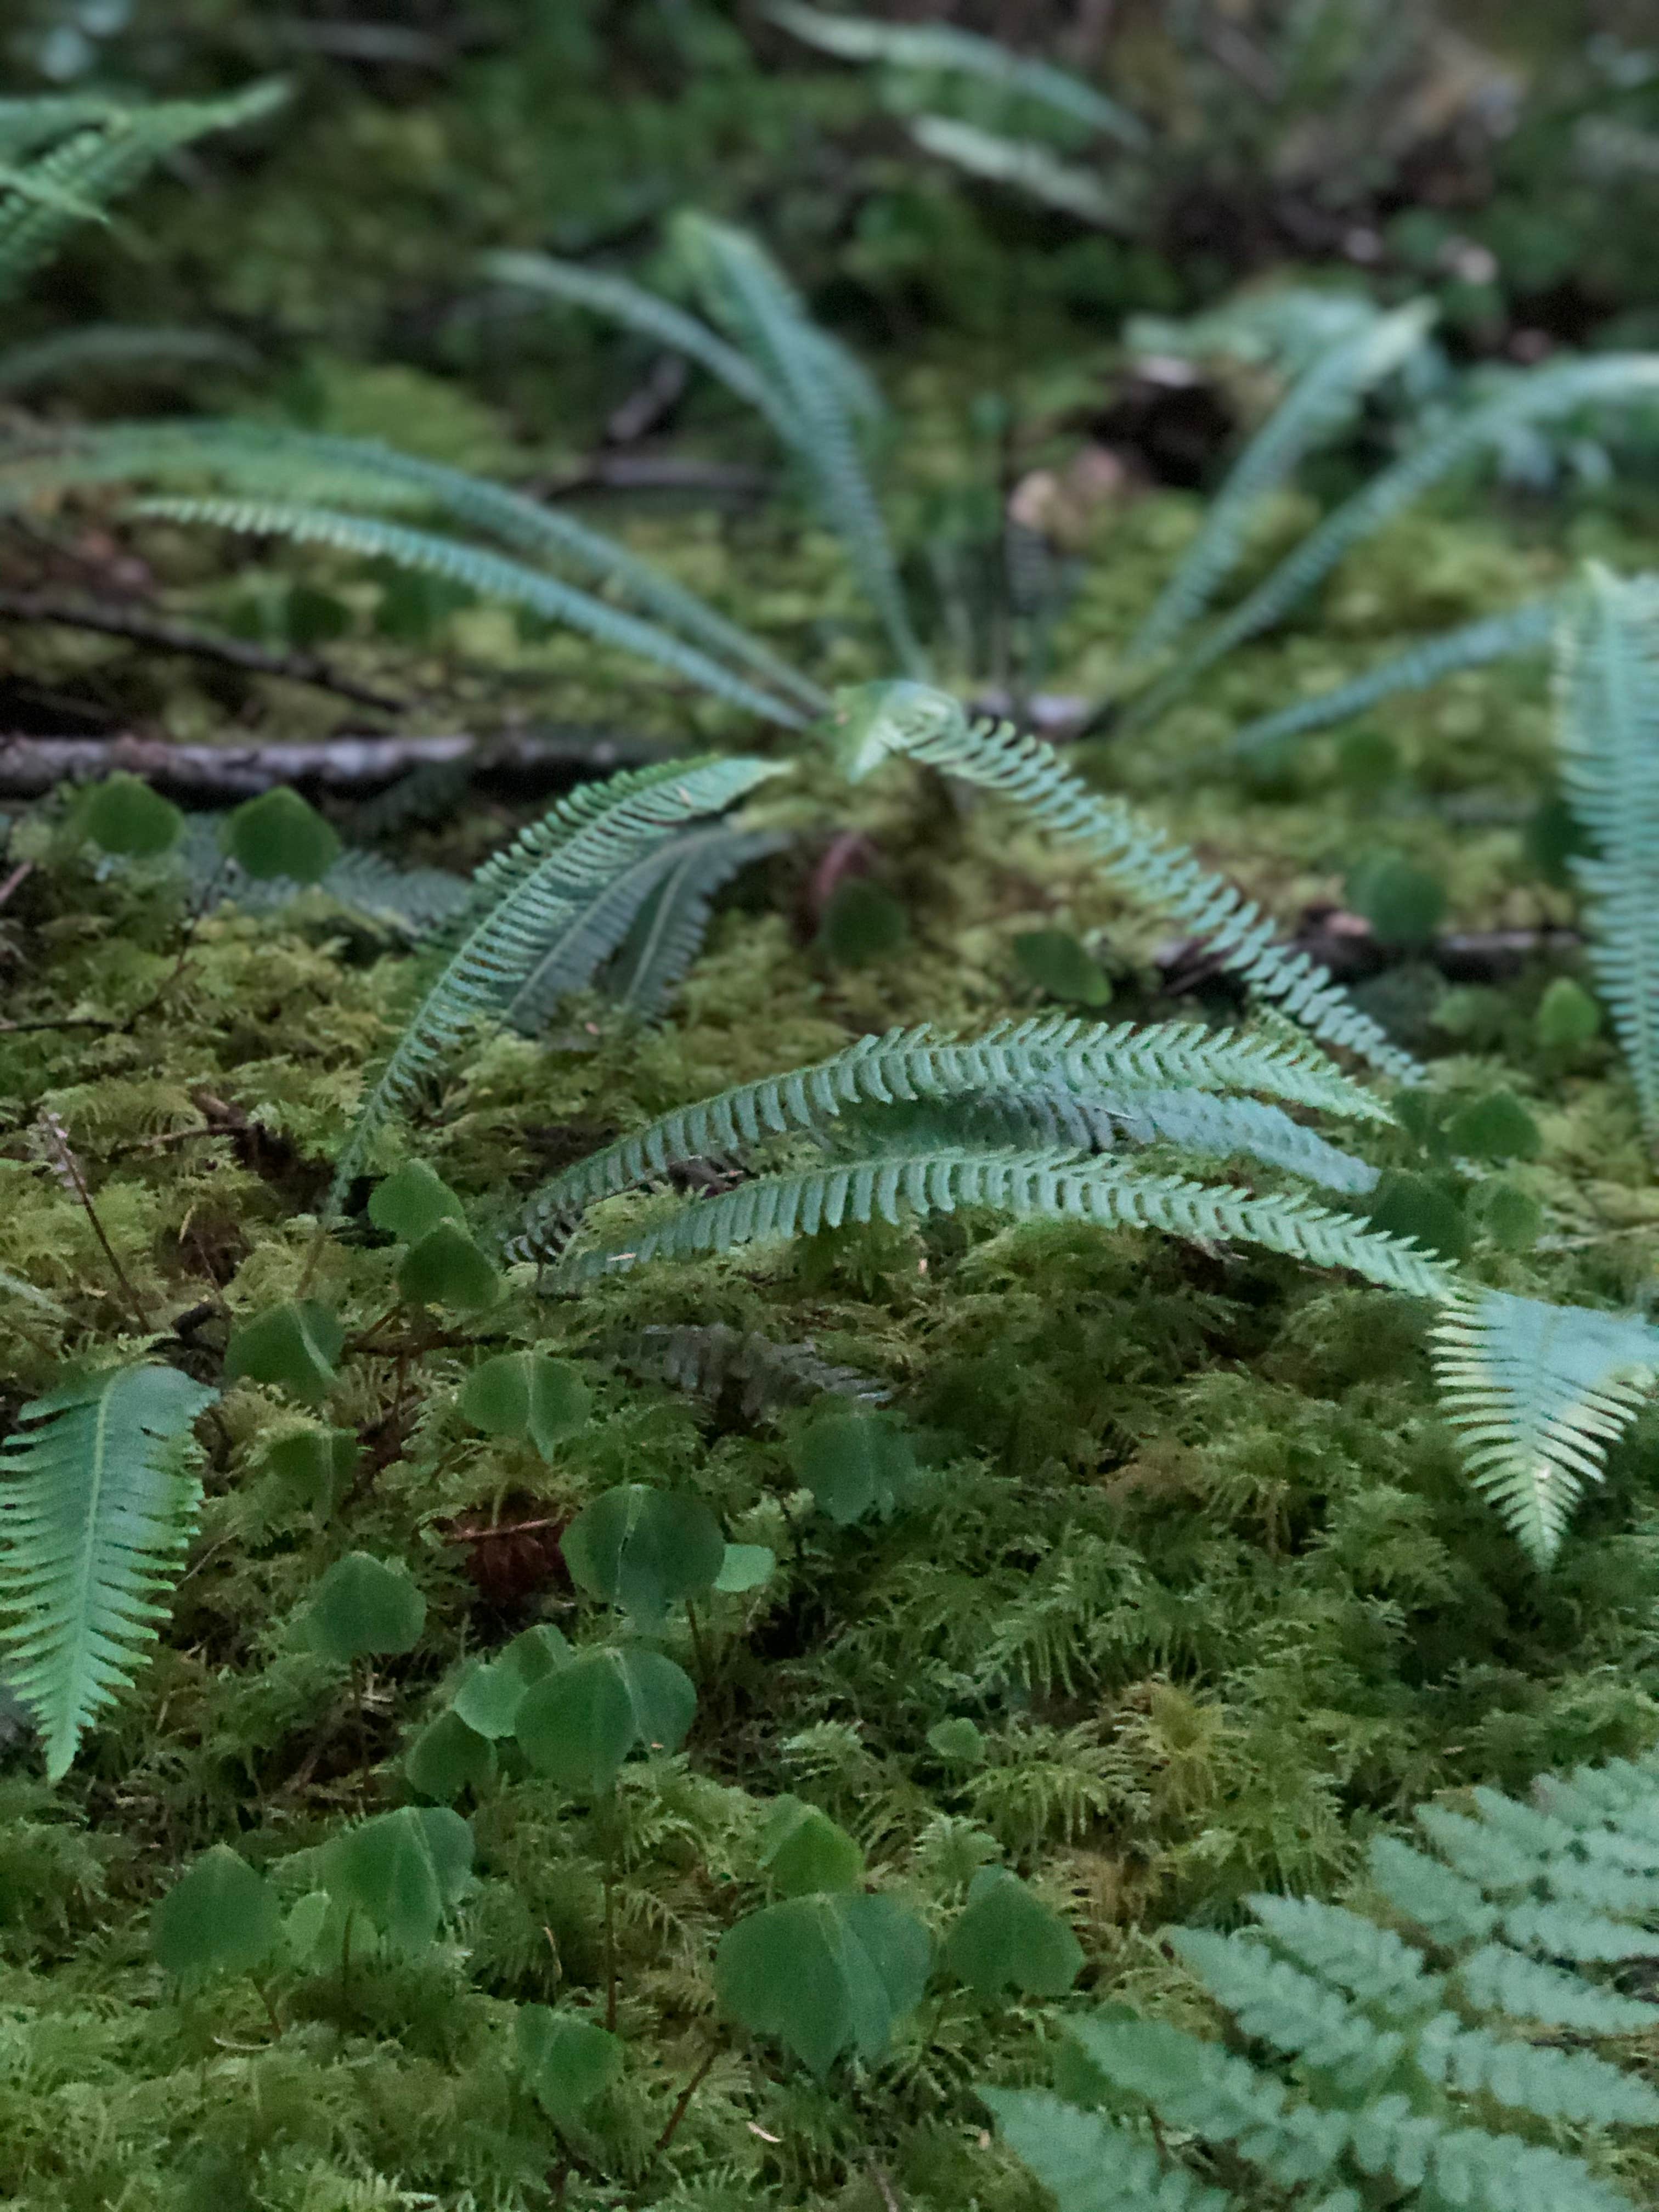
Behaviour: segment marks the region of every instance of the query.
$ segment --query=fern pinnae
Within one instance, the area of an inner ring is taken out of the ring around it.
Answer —
[[[31,1708],[44,1740],[49,1780],[66,1772],[86,1728],[134,1677],[141,1650],[166,1612],[165,1595],[194,1525],[201,1487],[186,1457],[188,1429],[217,1393],[172,1368],[145,1362],[70,1381],[22,1408],[18,1426],[0,1449],[0,1654],[9,1684]]]
[[[899,683],[862,686],[839,695],[833,737],[843,771],[857,781],[890,753],[902,753],[998,793],[1019,806],[1048,835],[1090,850],[1109,880],[1147,909],[1169,915],[1213,945],[1224,964],[1322,1042],[1352,1050],[1383,1073],[1408,1082],[1421,1079],[1421,1067],[1356,1007],[1324,969],[1306,956],[1280,948],[1272,920],[1234,886],[1206,871],[1192,854],[1140,819],[1123,803],[1097,793],[1066,769],[1051,745],[1006,723],[972,723],[956,699],[925,685]]]
[[[699,815],[721,811],[779,769],[771,763],[736,757],[726,760],[672,763],[617,776],[581,799],[552,810],[541,827],[477,872],[473,900],[452,930],[452,946],[366,1098],[338,1160],[323,1217],[331,1220],[341,1212],[350,1184],[368,1163],[374,1140],[392,1115],[405,1108],[475,1023],[504,1018],[543,956],[548,942],[611,881]]]
[[[566,996],[591,986],[603,964],[615,954],[641,913],[675,865],[676,845],[646,852],[629,866],[605,881],[592,895],[572,902],[566,921],[550,934],[544,949],[511,1002],[506,1018],[528,1035],[544,1029]]]
[[[1400,694],[1427,689],[1450,675],[1547,649],[1557,632],[1563,606],[1559,596],[1531,600],[1505,613],[1480,620],[1423,641],[1359,677],[1253,721],[1234,733],[1228,749],[1236,757],[1252,757],[1299,736],[1334,726]]]
[[[92,370],[127,370],[157,367],[220,367],[246,372],[258,366],[258,355],[238,339],[210,330],[105,324],[59,332],[37,342],[11,347],[0,356],[0,393],[15,393]]]
[[[1589,924],[1590,966],[1606,999],[1634,1086],[1649,1141],[1659,1140],[1659,927],[1655,914],[1654,856],[1659,850],[1659,577],[1620,580],[1594,563],[1581,591],[1567,604],[1559,633],[1557,665],[1558,748],[1563,787],[1570,808],[1594,850],[1572,862]]]
[[[789,839],[781,833],[722,826],[687,834],[665,857],[665,867],[601,981],[606,994],[624,1019],[647,1021],[659,1015],[703,944],[715,896],[744,868],[787,848]]]
[[[1415,302],[1370,322],[1316,358],[1250,441],[1207,509],[1201,529],[1127,649],[1131,661],[1160,653],[1206,609],[1242,556],[1249,523],[1261,500],[1288,480],[1304,458],[1346,428],[1364,394],[1397,369],[1424,342],[1433,311],[1429,303]]]
[[[402,525],[316,507],[236,499],[151,498],[137,503],[139,514],[258,536],[282,537],[432,574],[479,592],[518,605],[672,671],[718,696],[774,722],[799,728],[802,714],[661,629],[618,611],[570,585],[469,544]]]
[[[1104,184],[1092,169],[1060,159],[1049,147],[1031,139],[1009,137],[952,116],[927,113],[910,124],[910,135],[923,150],[981,179],[1011,187],[1097,228],[1124,234],[1134,228],[1137,213],[1137,198]]]

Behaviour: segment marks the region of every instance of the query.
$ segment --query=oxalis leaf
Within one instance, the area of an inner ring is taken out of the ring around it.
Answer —
[[[793,1796],[785,1796],[775,1802],[762,1838],[761,1860],[776,1888],[786,1897],[858,1889],[864,1875],[864,1855],[855,1840],[821,1810]]]
[[[671,1604],[705,1594],[714,1586],[724,1566],[726,1546],[714,1515],[698,1499],[633,1483],[609,1490],[582,1509],[564,1534],[561,1548],[574,1579],[582,1587],[623,1608],[640,1628],[649,1632],[660,1626]]]
[[[1084,1963],[1082,1949],[1065,1921],[1042,1904],[1022,1881],[1006,1869],[988,1866],[973,1876],[965,1908],[947,1938],[944,1956],[947,1968],[986,1999],[995,1999],[1009,1985],[1027,1996],[1058,1997],[1071,1988]]]
[[[151,1923],[151,1947],[163,1971],[191,1984],[216,1973],[245,1972],[260,1964],[275,1949],[282,1933],[282,1917],[276,1897],[266,1881],[227,1845],[218,1844],[204,1854],[158,1904]]]
[[[329,1841],[322,1853],[322,1875],[331,1897],[348,1911],[361,1912],[396,1950],[409,1954],[422,1950],[434,1937],[443,1917],[465,1894],[470,1882],[474,1840],[466,1821],[447,1808],[404,1808],[358,1823]]]
[[[869,2062],[884,2054],[896,2024],[920,2002],[931,1965],[931,1943],[926,1927],[891,1899],[854,1892],[794,1898],[739,1920],[722,1939],[715,1955],[714,1977],[720,2008],[750,2032],[778,2039],[821,2080],[838,2056],[850,2049]]]
[[[518,1711],[527,1691],[547,1675],[570,1663],[572,1649],[559,1631],[550,1624],[540,1624],[515,1638],[495,1660],[474,1666],[461,1682],[452,1702],[452,1711],[469,1727],[485,1738],[495,1740],[514,1735]]]
[[[426,1601],[404,1571],[362,1552],[352,1552],[336,1563],[324,1576],[313,1597],[307,1624],[308,1642],[321,1656],[343,1663],[364,1656],[400,1654],[414,1648],[425,1622]]]
[[[623,2047],[615,2035],[580,2015],[540,2005],[520,2006],[514,2024],[514,2054],[520,2076],[555,2124],[566,2130],[578,2120],[582,2111],[622,2073]]]
[[[696,1709],[696,1688],[682,1669],[659,1653],[635,1645],[589,1649],[528,1689],[517,1708],[514,1733],[532,1767],[574,1795],[598,1798],[611,1790],[626,1758],[637,1744],[650,1751],[673,1751],[683,1742]]]
[[[585,1425],[592,1404],[591,1394],[574,1364],[532,1351],[503,1353],[485,1360],[469,1375],[459,1395],[459,1408],[465,1419],[489,1435],[528,1439],[544,1459],[551,1460],[555,1445]]]
[[[228,1382],[243,1377],[283,1389],[303,1403],[318,1403],[327,1396],[336,1380],[336,1364],[344,1344],[344,1330],[336,1314],[317,1301],[304,1300],[288,1303],[252,1318],[233,1328],[226,1354],[225,1372]]]

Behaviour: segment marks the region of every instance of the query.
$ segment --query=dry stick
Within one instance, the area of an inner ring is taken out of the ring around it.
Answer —
[[[679,2094],[666,2124],[653,2148],[653,2156],[658,2156],[665,2153],[682,2122],[696,2092],[707,2077],[716,2060],[720,2046],[713,2045]]]
[[[48,1111],[42,1111],[39,1122],[45,1133],[56,1171],[83,1207],[122,1294],[137,1322],[140,1334],[149,1334],[149,1318],[100,1221],[81,1166],[70,1144],[67,1129],[58,1117]]]
[[[301,652],[276,652],[236,638],[218,636],[110,604],[78,602],[42,592],[0,589],[0,619],[40,623],[96,633],[236,668],[243,672],[276,677],[329,691],[387,714],[406,711],[410,702],[339,674],[318,655]]]
[[[0,886],[0,907],[3,907],[33,872],[35,865],[32,860],[23,860],[17,865]]]

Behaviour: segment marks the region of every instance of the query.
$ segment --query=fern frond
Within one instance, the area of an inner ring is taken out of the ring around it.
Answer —
[[[1369,1194],[1379,1182],[1379,1170],[1336,1146],[1280,1109],[1252,1098],[1220,1097],[1192,1089],[1109,1095],[1105,1104],[1127,1136],[1141,1144],[1165,1143],[1195,1157],[1219,1159],[1243,1157],[1291,1172],[1325,1188],[1355,1196]]]
[[[1467,2002],[1474,2008],[1590,2035],[1612,2036],[1651,2033],[1659,2027],[1659,2006],[1598,1986],[1576,1973],[1534,1959],[1499,1943],[1487,1943],[1458,1965],[1455,1972],[1458,1988]]]
[[[756,1419],[782,1407],[798,1407],[827,1395],[844,1397],[869,1408],[884,1404],[892,1396],[890,1386],[873,1376],[825,1359],[811,1343],[786,1343],[717,1323],[647,1326],[610,1349],[631,1373],[706,1399],[719,1400],[735,1386],[741,1388],[741,1407],[745,1419]]]
[[[586,1249],[565,1255],[551,1272],[555,1288],[571,1288],[599,1274],[653,1259],[725,1252],[751,1243],[784,1241],[848,1222],[899,1221],[974,1206],[1006,1212],[1016,1219],[1044,1218],[1085,1222],[1101,1228],[1152,1229],[1188,1239],[1249,1243],[1319,1266],[1348,1269],[1385,1286],[1431,1297],[1445,1294],[1444,1273],[1409,1243],[1367,1229],[1296,1194],[1255,1197],[1234,1188],[1203,1184],[1179,1176],[1153,1174],[1066,1152],[934,1147],[767,1175],[713,1196],[688,1202],[642,1227],[629,1245]]]
[[[1357,545],[1408,508],[1462,463],[1497,447],[1517,429],[1589,406],[1633,404],[1659,395],[1659,354],[1607,355],[1530,371],[1501,396],[1474,407],[1389,467],[1332,514],[1202,640],[1161,690],[1165,697],[1236,647],[1279,621]]]
[[[1361,2096],[1392,2075],[1408,2046],[1408,2037],[1398,2028],[1381,2027],[1361,2009],[1319,1980],[1275,1955],[1265,1943],[1247,1936],[1226,1936],[1185,1927],[1173,1931],[1169,1940],[1176,1954],[1234,2017],[1243,2033],[1328,2075],[1345,2096]]]
[[[1308,454],[1332,441],[1350,424],[1364,394],[1382,381],[1421,346],[1434,313],[1431,303],[1415,302],[1370,322],[1315,360],[1248,445],[1208,508],[1201,529],[1127,649],[1132,661],[1162,651],[1206,608],[1243,556],[1251,519],[1265,497],[1288,480]]]
[[[672,763],[624,774],[556,805],[534,829],[477,871],[469,906],[451,928],[455,940],[365,1101],[337,1163],[325,1217],[337,1215],[351,1182],[366,1164],[374,1139],[390,1117],[407,1108],[474,1024],[506,1016],[555,937],[568,927],[573,914],[698,816],[723,810],[778,769],[770,763],[739,757],[720,761]]]
[[[24,1407],[0,1454],[0,1653],[9,1685],[31,1709],[44,1740],[49,1779],[56,1781],[69,1769],[84,1729],[134,1676],[140,1651],[166,1613],[166,1593],[193,1527],[201,1488],[189,1462],[186,1440],[191,1425],[217,1394],[171,1367],[140,1363],[70,1382]]]
[[[153,517],[320,545],[437,575],[488,597],[501,599],[666,668],[712,693],[773,721],[799,727],[802,715],[665,630],[617,611],[578,588],[470,544],[374,517],[358,516],[317,507],[236,499],[149,498],[137,503],[137,512]]]
[[[1246,725],[1233,735],[1228,750],[1240,757],[1253,757],[1290,738],[1333,726],[1402,693],[1427,689],[1452,674],[1547,648],[1561,619],[1561,600],[1553,595],[1528,602],[1507,613],[1480,620],[1420,642],[1358,678]]]
[[[1464,2026],[1454,2013],[1441,2013],[1425,2026],[1413,2048],[1413,2063],[1430,2080],[1468,2095],[1486,2095],[1512,2110],[1595,2126],[1619,2124],[1650,2126],[1659,2121],[1659,2093],[1638,2077],[1589,2052],[1564,2051]]]
[[[771,19],[808,44],[845,60],[877,62],[926,73],[957,73],[984,78],[1012,95],[1031,99],[1135,150],[1146,149],[1152,143],[1146,127],[1134,116],[1076,75],[1036,58],[1018,53],[990,40],[945,23],[887,23],[860,17],[827,14],[793,0],[775,0],[767,11]]]
[[[1659,1332],[1645,1321],[1478,1289],[1464,1289],[1448,1300],[1434,1328],[1431,1356],[1447,1416],[1456,1425],[1469,1477],[1534,1561],[1545,1565],[1558,1552],[1571,1510],[1584,1485],[1601,1481],[1606,1449],[1628,1424],[1659,1371]]]
[[[827,355],[823,339],[786,278],[753,239],[734,228],[687,211],[676,219],[675,240],[706,301],[783,402],[796,427],[791,443],[810,474],[826,520],[839,536],[902,665],[915,675],[925,671],[925,656],[912,629],[886,528],[864,468],[849,409],[845,376]]]
[[[1276,945],[1274,923],[1232,885],[1204,870],[1194,856],[1116,800],[1097,794],[1066,770],[1051,745],[1006,723],[973,722],[950,695],[913,683],[869,685],[838,695],[836,743],[843,770],[857,781],[890,753],[905,754],[1008,798],[1054,838],[1090,850],[1110,881],[1147,909],[1170,916],[1213,945],[1224,964],[1323,1042],[1352,1050],[1382,1072],[1411,1081],[1422,1073],[1417,1064],[1352,1005],[1325,969],[1302,953],[1288,953]]]
[[[1605,996],[1634,1085],[1649,1139],[1659,1139],[1659,907],[1656,907],[1655,854],[1659,852],[1659,578],[1621,580],[1592,563],[1582,592],[1566,607],[1559,636],[1557,672],[1558,745],[1563,787],[1571,810],[1595,849],[1571,864],[1583,896],[1591,969]]]
[[[1438,2006],[1443,1982],[1428,1972],[1420,1954],[1395,1934],[1343,1907],[1310,1899],[1257,1893],[1245,1901],[1272,1942],[1318,1978],[1334,1986],[1369,2010],[1395,2020],[1419,2017]]]
[[[1156,2147],[1103,2113],[1074,2107],[1047,2092],[987,2088],[978,2094],[993,2113],[1003,2140],[1058,2202],[1059,2212],[1241,2212],[1244,2200],[1164,2163]]]
[[[841,1053],[799,1070],[760,1079],[672,1111],[576,1164],[539,1188],[527,1203],[520,1255],[533,1255],[544,1232],[600,1200],[695,1158],[743,1151],[770,1137],[818,1129],[851,1109],[906,1102],[1070,1092],[1083,1098],[1121,1092],[1128,1112],[1166,1091],[1252,1091],[1354,1118],[1386,1120],[1386,1109],[1308,1046],[1191,1024],[1099,1024],[1073,1018],[1043,1016],[997,1025],[978,1040],[963,1041],[927,1025],[860,1038]]]
[[[1091,170],[1060,159],[1048,147],[1030,139],[1008,137],[954,117],[929,113],[917,118],[910,125],[911,136],[922,149],[981,179],[1010,187],[1093,227],[1115,233],[1130,233],[1138,220],[1138,197],[1127,191],[1115,191]]]
[[[173,857],[194,899],[208,897],[252,912],[276,912],[299,898],[320,893],[348,909],[410,940],[421,938],[457,914],[470,895],[467,880],[446,871],[432,868],[400,869],[377,853],[356,848],[346,848],[316,884],[302,884],[283,878],[252,879],[224,853],[221,839],[222,816],[191,816]]]
[[[722,827],[688,834],[672,848],[660,877],[639,910],[629,935],[623,939],[601,981],[607,995],[626,1018],[641,1022],[657,1018],[702,946],[715,896],[744,868],[785,848],[789,840],[780,833]]]
[[[62,331],[33,343],[14,346],[0,355],[0,392],[18,393],[91,370],[125,371],[162,365],[228,367],[246,371],[258,366],[258,356],[240,340],[214,331],[97,324],[86,328]]]

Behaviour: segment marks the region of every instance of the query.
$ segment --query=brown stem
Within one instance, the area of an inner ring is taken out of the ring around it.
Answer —
[[[614,2033],[617,2027],[618,2007],[618,1993],[614,1905],[614,1866],[608,1858],[604,1881],[605,1934],[606,1959],[607,1991],[605,2025],[608,2031]]]
[[[695,1606],[688,1600],[686,1608],[688,1625],[700,1688],[707,1694],[711,1686],[712,1677],[706,1645]]]
[[[249,1980],[260,1998],[274,2035],[280,2039],[284,2031],[284,2024],[270,1994],[268,1984],[250,1972]]]
[[[140,1334],[149,1333],[149,1318],[101,1223],[78,1160],[69,1142],[68,1133],[61,1121],[49,1111],[41,1113],[40,1124],[46,1134],[54,1168],[83,1208],[123,1296],[137,1322]]]
[[[653,2155],[661,2155],[666,2152],[684,2117],[694,2095],[711,2070],[718,2054],[718,2045],[711,2045],[700,2063],[683,2088],[673,2107],[667,2122],[653,2148]]]

